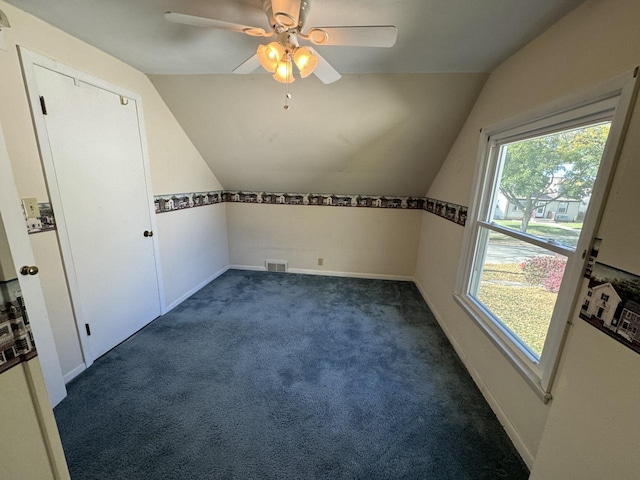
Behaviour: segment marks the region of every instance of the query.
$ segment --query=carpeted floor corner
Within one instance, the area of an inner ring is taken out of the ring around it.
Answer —
[[[412,283],[230,270],[167,314],[101,358],[68,386],[69,396],[54,410],[73,479],[164,479],[424,479],[437,480],[526,479],[530,474]]]

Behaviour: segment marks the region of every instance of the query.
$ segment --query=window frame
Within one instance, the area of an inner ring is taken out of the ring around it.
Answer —
[[[602,84],[556,100],[540,108],[488,127],[481,129],[475,176],[455,289],[453,293],[454,299],[479,326],[545,403],[551,399],[551,389],[565,338],[579,305],[579,291],[589,252],[603,213],[605,196],[610,186],[638,86],[636,68],[633,72],[622,75]],[[514,231],[493,223],[488,223],[497,192],[500,145],[520,140],[606,120],[611,120],[610,131],[579,240],[575,250],[557,243],[550,243],[528,234]],[[487,249],[489,231],[503,232],[507,229],[510,236],[567,256],[567,264],[542,353],[539,358],[505,327],[477,300],[469,292],[475,287],[473,271],[478,268],[476,260],[484,258],[483,249]]]

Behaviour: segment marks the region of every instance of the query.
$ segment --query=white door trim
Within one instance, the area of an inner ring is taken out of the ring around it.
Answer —
[[[135,101],[141,144],[147,196],[149,204],[150,222],[153,231],[158,231],[152,192],[145,124],[142,109],[142,99],[140,95],[96,77],[19,46],[18,48],[33,121],[43,167],[49,197],[56,215],[57,234],[62,255],[63,263],[75,318],[76,326],[86,367],[90,366],[95,360],[84,325],[84,317],[79,299],[80,295],[62,203],[55,174],[55,168],[44,117],[41,110],[40,99],[35,74],[35,67],[39,66],[107,91]],[[159,255],[158,235],[153,235],[152,240],[153,244],[161,314],[166,313],[166,306],[163,281]]]

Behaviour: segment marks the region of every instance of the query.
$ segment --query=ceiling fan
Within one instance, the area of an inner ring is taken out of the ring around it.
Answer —
[[[310,0],[262,0],[263,9],[273,30],[267,31],[262,28],[232,23],[216,19],[206,18],[171,12],[166,12],[165,17],[169,22],[194,26],[214,28],[237,32],[256,37],[276,37],[269,45],[260,45],[256,53],[233,70],[237,75],[250,73],[260,66],[272,73],[274,78],[281,83],[290,83],[294,81],[293,68],[294,63],[303,79],[313,72],[325,85],[337,81],[341,76],[330,64],[311,47],[300,46],[300,41],[323,46],[392,47],[397,41],[397,28],[391,25],[369,26],[314,27],[305,31],[304,29],[310,10]]]

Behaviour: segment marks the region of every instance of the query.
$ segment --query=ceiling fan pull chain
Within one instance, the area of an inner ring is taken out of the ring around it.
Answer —
[[[285,84],[285,93],[286,91],[285,98],[285,103],[284,108],[285,110],[289,110],[290,108],[289,101],[292,97],[290,93],[289,92],[289,84]]]
[[[285,104],[283,108],[286,110],[290,109],[289,101],[292,97],[289,91],[289,86],[291,82],[287,81],[287,83],[285,83]],[[293,66],[290,67],[292,68],[288,70],[287,75],[288,76],[287,80],[293,76]]]

